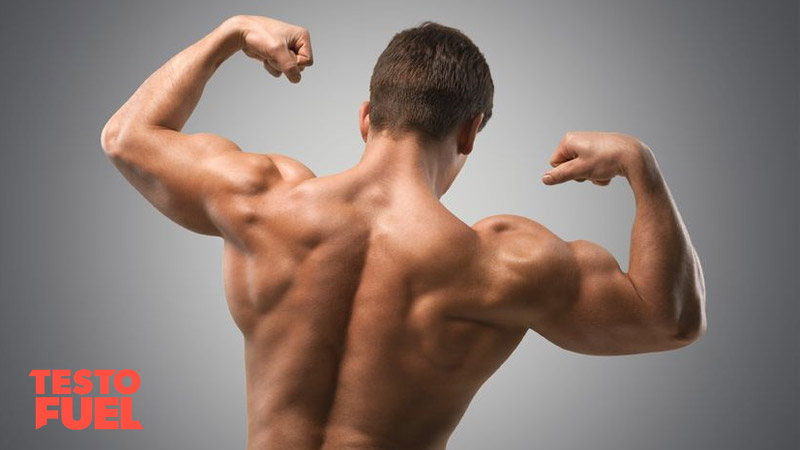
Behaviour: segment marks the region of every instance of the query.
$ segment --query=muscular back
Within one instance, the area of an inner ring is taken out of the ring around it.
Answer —
[[[362,104],[358,121],[366,144],[360,165],[340,174],[318,179],[304,166],[286,157],[242,152],[235,143],[213,134],[185,134],[180,131],[200,98],[204,85],[223,61],[239,50],[260,61],[271,74],[299,82],[302,69],[313,64],[308,30],[267,18],[235,16],[174,57],[148,78],[106,124],[101,135],[102,148],[121,172],[159,211],[189,230],[225,238],[225,288],[232,316],[244,334],[248,396],[248,448],[305,450],[388,449],[441,449],[478,388],[512,351],[529,328],[568,350],[599,355],[641,353],[679,348],[699,338],[705,331],[705,290],[700,262],[651,150],[636,138],[618,133],[568,132],[549,159],[553,168],[541,178],[548,186],[574,180],[606,185],[616,176],[625,177],[635,193],[637,212],[631,235],[630,270],[625,274],[609,251],[587,241],[564,242],[532,220],[516,216],[495,216],[468,227],[438,203],[470,152],[484,115],[476,115],[439,142],[424,144],[408,136],[401,142],[371,131],[368,103]]]
[[[526,331],[526,327],[501,325],[487,313],[502,291],[488,257],[490,241],[454,217],[437,201],[372,185],[354,186],[345,174],[332,177],[303,179],[278,185],[266,194],[250,198],[234,227],[239,238],[225,241],[225,285],[232,316],[245,335],[250,439],[250,448],[406,448],[413,449],[442,448],[478,388],[514,349]]]

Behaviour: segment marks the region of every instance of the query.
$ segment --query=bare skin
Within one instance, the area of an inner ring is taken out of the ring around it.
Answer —
[[[629,271],[624,273],[613,256],[598,245],[584,241],[565,242],[537,222],[514,215],[491,216],[469,227],[438,202],[470,154],[481,118],[480,114],[437,143],[423,142],[410,135],[395,140],[370,127],[368,101],[360,109],[360,129],[366,145],[359,164],[333,176],[317,177],[303,165],[285,156],[247,153],[225,138],[209,134],[186,135],[180,132],[197,103],[205,85],[220,64],[241,49],[273,75],[299,83],[302,71],[314,61],[307,30],[263,17],[237,15],[171,59],[145,81],[102,130],[102,147],[123,174],[160,212],[191,231],[224,238],[224,284],[231,315],[244,335],[247,379],[248,449],[442,449],[478,389],[512,352],[528,330],[534,330],[561,348],[597,356],[672,350],[696,341],[705,331],[704,283],[699,260],[651,150],[636,138],[618,133],[568,132],[553,154],[544,184],[588,180],[603,186],[619,175],[628,181],[635,195],[636,215],[632,232]]]

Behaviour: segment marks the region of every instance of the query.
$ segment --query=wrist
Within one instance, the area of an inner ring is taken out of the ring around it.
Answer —
[[[222,37],[228,48],[233,49],[234,52],[243,49],[244,38],[246,27],[246,16],[240,15],[236,15],[228,18],[219,25],[216,30]]]
[[[630,152],[627,153],[623,159],[622,167],[623,175],[634,188],[640,187],[650,189],[654,189],[660,184],[661,176],[653,151],[645,144],[637,139]]]

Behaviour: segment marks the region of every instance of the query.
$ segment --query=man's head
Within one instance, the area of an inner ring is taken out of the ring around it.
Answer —
[[[370,84],[369,127],[374,132],[386,131],[394,138],[410,133],[424,140],[439,140],[456,131],[477,121],[473,135],[483,128],[491,116],[494,88],[489,68],[482,54],[469,38],[458,30],[431,22],[425,22],[419,26],[402,31],[395,35],[378,59],[373,71]]]

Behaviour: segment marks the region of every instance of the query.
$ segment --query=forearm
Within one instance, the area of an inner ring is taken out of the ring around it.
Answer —
[[[154,73],[140,86],[129,100],[116,112],[105,127],[102,140],[106,143],[117,138],[120,134],[158,128],[180,131],[183,127],[196,106],[208,81],[221,64],[240,49],[241,37],[235,17],[226,21],[203,38],[173,57]]]
[[[705,325],[704,309],[705,293],[701,266],[685,225],[659,169],[653,153],[642,143],[642,148],[626,165],[626,176],[634,193],[636,205],[636,213],[632,231],[629,268],[628,275],[642,300],[649,303],[657,317],[664,319],[667,325],[674,328],[675,338],[688,340],[703,332]]]

